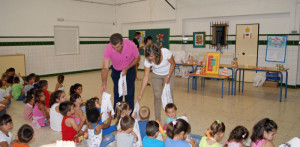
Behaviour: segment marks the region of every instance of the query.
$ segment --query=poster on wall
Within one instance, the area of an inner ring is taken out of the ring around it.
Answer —
[[[205,32],[194,32],[193,35],[193,46],[194,48],[198,47],[203,48],[205,47]]]
[[[139,40],[138,39],[139,45],[140,46],[144,46],[144,39],[146,35],[146,31],[136,31],[141,33],[141,36]]]
[[[265,61],[274,62],[279,62],[284,63],[285,61],[286,54],[287,40],[287,36],[285,35],[270,35],[268,36],[267,37],[267,43],[266,52]]]
[[[252,39],[252,26],[244,26],[243,31],[243,39]]]

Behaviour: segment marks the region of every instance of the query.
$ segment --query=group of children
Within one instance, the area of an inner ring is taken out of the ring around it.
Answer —
[[[80,142],[85,139],[88,147],[104,147],[113,142],[119,147],[138,147],[142,146],[147,147],[178,147],[199,147],[217,147],[221,146],[219,143],[223,137],[225,132],[225,126],[224,122],[217,120],[213,122],[207,131],[202,137],[198,135],[191,134],[191,127],[186,117],[177,117],[177,108],[175,104],[171,103],[166,105],[165,110],[167,117],[166,124],[163,128],[158,121],[149,120],[150,116],[150,109],[146,106],[142,106],[138,113],[133,114],[126,102],[117,102],[115,110],[115,115],[113,116],[108,112],[109,118],[103,122],[101,118],[101,104],[99,98],[94,97],[84,102],[81,97],[82,89],[82,85],[77,83],[71,86],[69,100],[64,91],[64,76],[59,75],[55,89],[52,93],[48,91],[48,82],[45,80],[40,80],[38,75],[31,74],[26,77],[24,88],[20,81],[20,77],[14,75],[13,82],[10,81],[12,75],[16,73],[8,73],[8,79],[4,75],[0,81],[1,87],[6,86],[5,90],[0,91],[0,96],[4,95],[1,101],[0,106],[2,111],[8,108],[12,97],[16,100],[22,100],[26,103],[24,109],[24,119],[33,121],[31,125],[24,124],[19,130],[15,141],[11,142],[12,135],[11,130],[13,126],[12,120],[10,116],[4,112],[0,116],[0,147],[8,146],[12,143],[14,147],[25,146],[34,138],[34,133],[33,128],[40,128],[50,125],[51,129],[58,132],[62,132],[62,140]],[[257,123],[253,128],[251,139],[251,147],[268,147],[274,146],[272,142],[277,131],[277,126],[275,122],[266,118]],[[232,130],[228,139],[224,146],[231,147],[242,147],[247,146],[243,143],[248,139],[249,132],[244,126],[237,126]],[[20,89],[18,93],[14,90],[16,86]],[[9,93],[6,89],[10,89]]]

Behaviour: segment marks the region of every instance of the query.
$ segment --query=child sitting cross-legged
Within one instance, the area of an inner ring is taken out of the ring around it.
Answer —
[[[27,124],[23,124],[25,125],[22,125],[20,129],[18,131],[18,135],[16,137],[16,143],[14,143],[12,147],[29,147],[28,143],[32,140],[34,136],[34,132],[33,128],[29,125]]]
[[[59,108],[60,113],[64,116],[62,122],[62,140],[65,141],[73,141],[74,138],[78,131],[80,131],[83,125],[86,120],[86,117],[84,116],[82,117],[79,125],[77,125],[75,119],[71,117],[75,112],[74,107],[74,103],[69,101],[65,101],[65,102],[60,103]]]
[[[146,126],[146,135],[148,135],[144,137],[142,143],[143,143],[143,147],[163,147],[165,146],[163,141],[158,140],[156,139],[159,133],[159,124],[155,121],[148,121],[147,125]]]
[[[102,139],[102,129],[108,128],[110,125],[112,117],[109,111],[109,118],[107,124],[100,124],[98,123],[101,119],[100,113],[98,109],[97,108],[93,108],[87,111],[87,118],[89,123],[87,124],[88,132],[88,138],[87,143],[88,147],[99,147],[101,143]]]
[[[117,134],[116,137],[117,147],[133,147],[133,143],[137,142],[138,140],[138,138],[136,134],[133,130],[134,125],[135,123],[135,119],[130,116],[124,116],[121,121],[120,123],[121,129]]]
[[[215,120],[211,125],[208,131],[208,136],[203,136],[200,142],[199,147],[221,147],[221,144],[220,146],[219,141],[223,138],[225,131],[225,124],[221,121],[219,120]]]
[[[146,135],[146,126],[149,121],[150,114],[150,110],[149,107],[145,106],[142,106],[139,111],[139,115],[140,121],[138,122],[141,136],[142,140]]]

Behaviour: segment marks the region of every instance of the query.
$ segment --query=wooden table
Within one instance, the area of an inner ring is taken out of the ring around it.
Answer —
[[[242,79],[242,94],[244,90],[244,74],[245,70],[253,71],[257,71],[272,72],[276,72],[280,74],[280,103],[282,100],[282,86],[283,76],[282,72],[286,72],[286,76],[285,91],[285,98],[287,98],[287,93],[288,77],[288,72],[289,68],[285,68],[280,70],[274,68],[266,67],[247,66],[240,65],[236,68],[235,75],[235,82],[234,91],[234,95],[236,95],[236,91],[237,73],[239,70],[239,93],[240,91],[240,83],[241,71],[243,72]]]
[[[224,76],[220,75],[210,74],[204,74],[202,75],[194,73],[189,74],[187,75],[188,77],[188,81],[187,92],[189,92],[189,78],[192,77],[194,78],[195,76],[196,80],[198,76],[199,77],[201,78],[201,87],[204,87],[205,85],[205,78],[209,78],[214,79],[222,80],[222,89],[221,98],[223,98],[223,82],[225,79],[229,79],[229,77]],[[228,91],[228,95],[230,95],[230,80],[228,80],[229,82]]]

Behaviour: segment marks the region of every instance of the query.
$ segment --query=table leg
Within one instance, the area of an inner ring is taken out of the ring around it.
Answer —
[[[223,82],[224,80],[222,78],[222,93],[221,98],[223,98]]]
[[[195,90],[197,90],[197,77],[195,77]]]
[[[282,72],[279,72],[281,76],[280,79],[281,83],[280,81],[280,103],[282,99],[282,83],[283,79],[282,81],[283,76]]]
[[[288,79],[288,71],[286,69],[286,77],[285,90],[285,98],[287,98],[287,93]]]
[[[189,82],[190,76],[188,76],[188,83],[187,88],[187,92],[189,92]]]
[[[243,94],[244,86],[244,71],[246,70],[243,70],[242,83],[242,92]]]
[[[228,84],[229,82],[228,87],[228,95],[230,95],[230,79],[228,77]]]
[[[239,70],[239,90],[238,90],[240,93],[240,88],[241,76],[241,70]]]
[[[237,76],[237,71],[240,69],[236,69],[234,77],[235,76],[234,80],[235,78],[234,91],[234,95],[236,95],[236,90]]]
[[[231,88],[232,86],[231,95],[233,95],[233,89],[234,77],[234,72],[233,68],[231,68],[232,72],[232,84]]]

